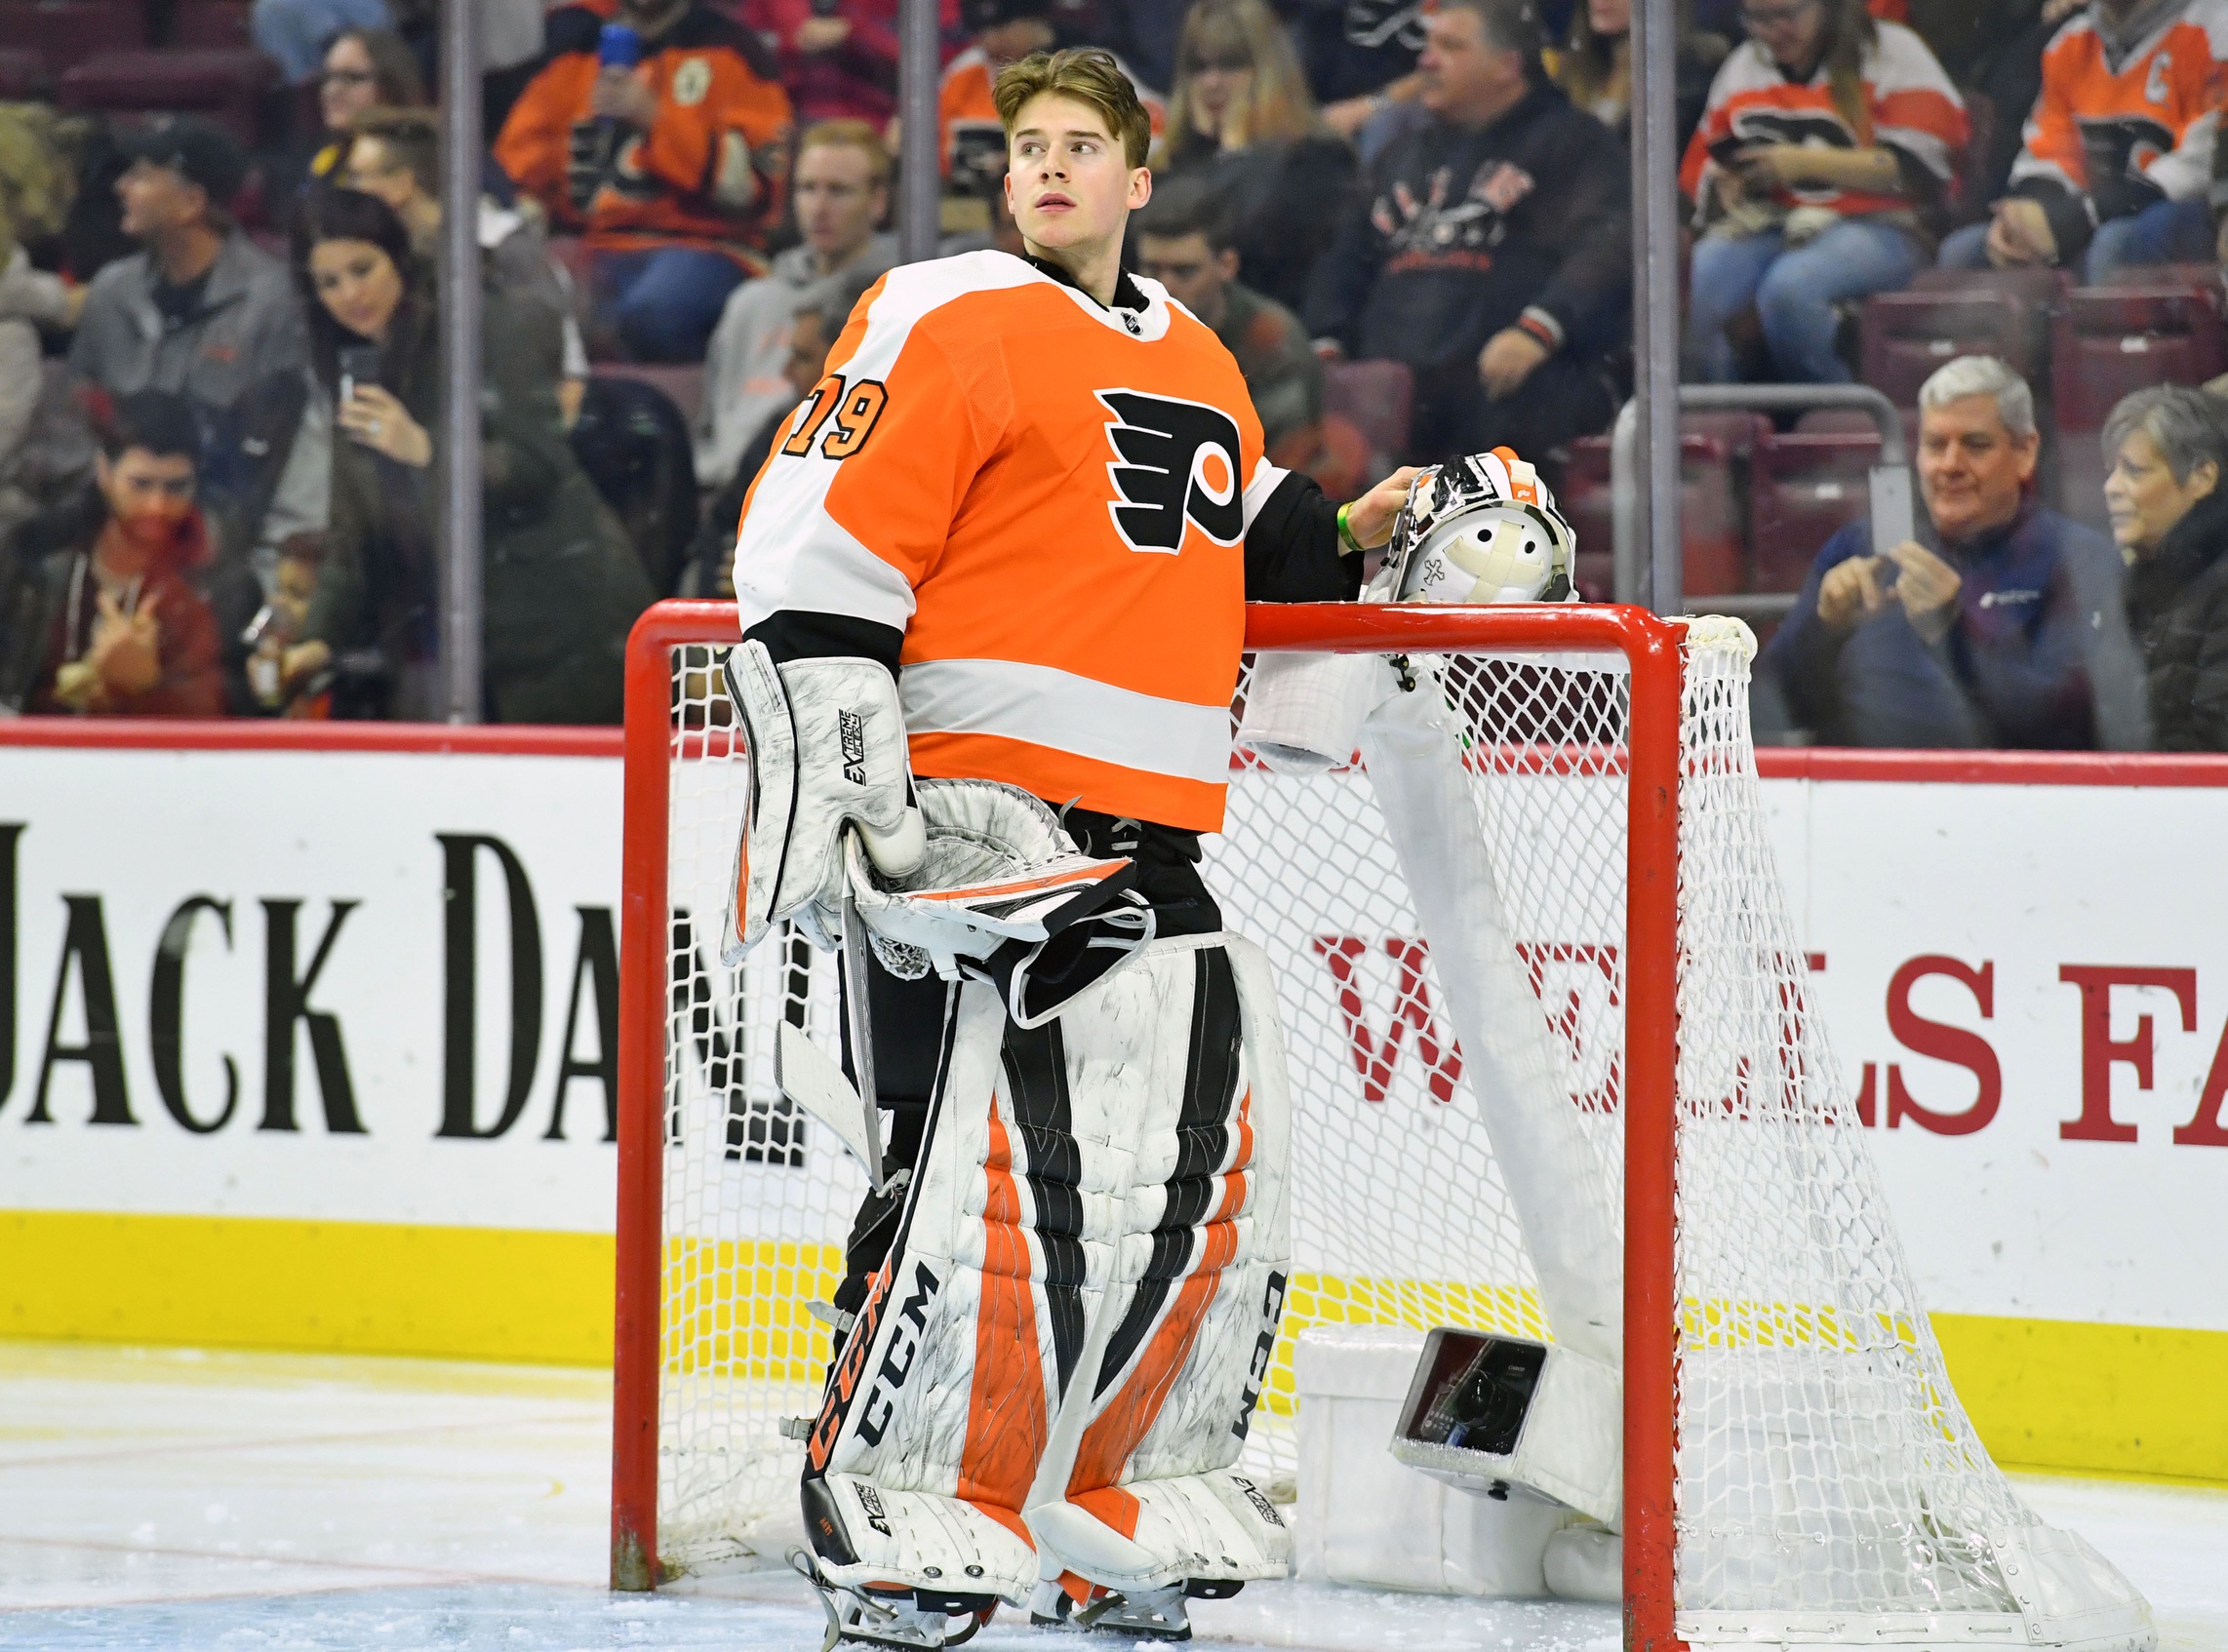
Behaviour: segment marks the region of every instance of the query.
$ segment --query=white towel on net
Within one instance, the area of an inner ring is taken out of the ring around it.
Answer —
[[[1258,759],[1274,772],[1313,775],[1353,762],[1364,720],[1398,685],[1385,658],[1373,654],[1266,652],[1257,654],[1235,745]]]

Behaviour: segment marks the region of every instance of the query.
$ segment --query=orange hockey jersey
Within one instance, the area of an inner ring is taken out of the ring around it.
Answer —
[[[2201,199],[2211,184],[2215,137],[2228,82],[2228,5],[2221,0],[2188,0],[2187,5],[2152,7],[2152,22],[2132,24],[2136,38],[2112,41],[2086,8],[2054,34],[2044,54],[2042,88],[2009,177],[2014,192],[2044,200],[2062,257],[2078,251],[2097,222],[2134,213],[2160,199]]]
[[[1022,258],[991,251],[893,269],[860,302],[830,357],[828,375],[791,418],[746,498],[734,567],[742,630],[783,611],[834,616],[902,632],[900,695],[917,774],[1004,780],[1046,800],[1193,831],[1219,830],[1231,745],[1229,711],[1240,660],[1252,529],[1265,502],[1313,486],[1267,463],[1260,429],[1237,365],[1212,332],[1148,280],[1125,284],[1111,310]]]
[[[1704,200],[1721,156],[1743,145],[1810,144],[1852,149],[1877,143],[1905,156],[1937,190],[1947,192],[1969,135],[1969,119],[1962,98],[1937,60],[1916,33],[1894,22],[1881,21],[1860,65],[1870,133],[1855,132],[1837,107],[1824,64],[1807,82],[1794,81],[1753,39],[1736,48],[1722,63],[1681,169],[1681,190],[1696,202]],[[1781,207],[1817,206],[1850,216],[1911,211],[1913,203],[1900,197],[1821,185],[1780,188],[1776,197]]]
[[[944,69],[939,89],[940,155],[944,175],[996,175],[1004,173],[1007,138],[991,94],[998,66],[978,44],[957,55]],[[1161,99],[1143,86],[1126,64],[1121,66],[1135,87],[1156,138],[1163,131],[1164,107]]]
[[[752,265],[766,230],[780,220],[792,111],[770,56],[747,29],[697,4],[646,54],[638,70],[658,98],[654,125],[621,146],[608,177],[583,208],[572,198],[571,166],[576,128],[590,118],[590,96],[601,69],[597,47],[601,25],[617,12],[612,0],[591,0],[551,13],[547,27],[548,59],[513,107],[494,149],[495,158],[520,189],[539,200],[557,225],[585,230],[588,244],[601,250],[627,251],[679,243],[714,246]]]

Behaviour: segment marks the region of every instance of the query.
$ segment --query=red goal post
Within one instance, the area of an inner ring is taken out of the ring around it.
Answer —
[[[1569,604],[1440,609],[1353,605],[1249,606],[1247,650],[1437,655],[1582,650],[1621,655],[1630,673],[1626,784],[1624,1041],[1624,1562],[1626,1646],[1665,1652],[1673,1646],[1673,1549],[1676,1317],[1673,1239],[1683,625],[1634,608]],[[661,1302],[670,925],[667,891],[675,741],[675,649],[730,644],[738,636],[733,603],[670,601],[655,606],[635,625],[627,655],[620,991],[612,1587],[644,1590],[659,1581],[658,1484]]]

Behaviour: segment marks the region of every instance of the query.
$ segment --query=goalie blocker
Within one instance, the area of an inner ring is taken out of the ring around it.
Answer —
[[[1099,921],[1151,910],[1138,896],[1116,900],[1067,930],[1115,962],[1045,1015],[1022,1015],[1012,961],[928,930],[939,909],[979,931],[992,897],[1109,866],[1075,852],[1044,806],[1009,787],[923,782],[928,867],[895,895],[853,862],[880,964],[878,1050],[930,1037],[938,1054],[925,1106],[893,1132],[912,1174],[863,1210],[851,1254],[856,1294],[838,1318],[844,1332],[806,1442],[803,1508],[836,1633],[848,1638],[935,1647],[955,1616],[986,1614],[999,1599],[1142,1634],[1186,1634],[1183,1599],[1289,1571],[1292,1536],[1261,1488],[1234,1470],[1272,1349],[1285,1295],[1288,1096],[1272,981],[1258,949],[1218,931],[1139,938],[1134,923]],[[953,966],[905,983],[908,950]],[[983,876],[982,846],[1006,846],[1006,881]],[[1205,894],[1174,926],[1213,916]],[[1000,943],[1048,957],[1026,934]],[[1167,866],[1145,869],[1147,885],[1168,884]],[[945,884],[964,860],[970,884]]]

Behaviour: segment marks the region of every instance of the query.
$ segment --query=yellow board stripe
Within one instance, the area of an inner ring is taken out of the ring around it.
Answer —
[[[0,1211],[0,1337],[260,1348],[578,1365],[610,1363],[614,1243],[607,1235],[296,1220]],[[1987,1447],[2003,1463],[2068,1473],[2228,1482],[2228,1433],[2214,1421],[2219,1395],[2228,1391],[2228,1333],[1943,1314],[1930,1318],[1960,1396]],[[814,1382],[826,1356],[826,1332],[803,1304],[832,1294],[841,1260],[838,1246],[678,1241],[667,1251],[667,1330],[676,1371],[741,1358],[747,1375]],[[1531,1293],[1440,1282],[1295,1274],[1263,1408],[1288,1414],[1293,1402],[1290,1354],[1298,1330],[1316,1322],[1461,1323],[1537,1337],[1542,1323]],[[1786,1341],[1842,1340],[1849,1328],[1808,1323]],[[1688,1308],[1689,1333],[1717,1328]]]

